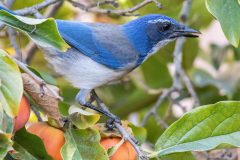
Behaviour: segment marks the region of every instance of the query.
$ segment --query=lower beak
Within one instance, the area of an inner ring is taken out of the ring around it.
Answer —
[[[169,38],[175,38],[184,36],[182,37],[200,37],[198,36],[202,33],[198,31],[189,27],[185,26],[184,25],[183,29],[179,30],[175,30],[171,37]]]

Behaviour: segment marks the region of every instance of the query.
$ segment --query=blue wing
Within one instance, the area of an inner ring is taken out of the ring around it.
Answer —
[[[71,21],[57,20],[58,29],[61,35],[67,42],[67,43],[95,61],[108,67],[114,69],[122,69],[130,66],[134,66],[137,62],[139,56],[137,52],[133,46],[129,41],[122,31],[120,26],[116,25],[105,24],[97,23],[84,23]]]

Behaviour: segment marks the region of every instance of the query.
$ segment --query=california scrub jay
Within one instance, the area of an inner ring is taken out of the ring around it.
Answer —
[[[71,47],[66,54],[53,48],[47,48],[43,46],[38,46],[46,53],[45,57],[57,72],[62,75],[73,84],[76,88],[81,88],[80,92],[77,94],[76,99],[81,105],[98,111],[108,116],[112,121],[118,121],[119,119],[112,114],[107,113],[99,107],[94,106],[91,101],[87,101],[87,97],[91,92],[95,94],[94,89],[100,86],[112,83],[118,80],[139,66],[162,47],[179,37],[198,37],[199,32],[179,23],[175,20],[166,16],[158,14],[150,14],[131,21],[122,25],[118,25],[98,23],[90,23],[62,20],[55,20],[60,34]]]

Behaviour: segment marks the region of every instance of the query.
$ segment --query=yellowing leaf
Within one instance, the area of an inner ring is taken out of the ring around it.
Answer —
[[[71,106],[69,109],[69,114],[71,114],[70,118],[72,122],[77,128],[81,129],[85,129],[90,127],[96,124],[100,118],[100,115],[98,114],[92,113],[75,106]]]

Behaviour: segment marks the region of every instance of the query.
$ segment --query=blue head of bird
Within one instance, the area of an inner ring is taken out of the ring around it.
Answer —
[[[200,32],[193,29],[182,24],[178,22],[174,19],[163,15],[155,14],[149,14],[151,15],[144,16],[123,25],[124,30],[128,37],[135,47],[140,54],[143,60],[150,56],[151,55],[170,42],[174,40],[179,37],[185,36],[186,37],[198,37],[198,36]]]

